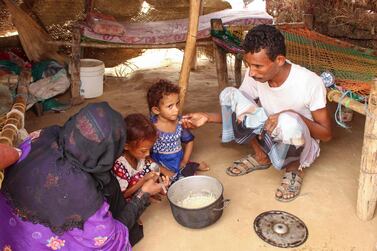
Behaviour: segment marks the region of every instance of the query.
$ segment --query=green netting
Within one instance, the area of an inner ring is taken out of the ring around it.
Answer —
[[[368,49],[361,50],[350,44],[336,40],[305,28],[299,28],[285,27],[281,29],[286,39],[287,51],[287,58],[293,62],[304,66],[319,74],[325,71],[329,71],[333,73],[336,79],[336,84],[345,90],[349,90],[358,95],[365,96],[369,94],[371,84],[377,75],[377,56],[372,50]]]

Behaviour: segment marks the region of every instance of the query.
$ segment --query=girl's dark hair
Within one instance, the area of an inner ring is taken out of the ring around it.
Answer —
[[[269,25],[262,24],[255,27],[248,32],[243,43],[243,47],[246,53],[256,53],[262,50],[262,49],[266,49],[267,55],[271,61],[274,61],[278,55],[286,56],[286,48],[285,44],[284,37],[280,31],[273,26]]]
[[[132,142],[138,142],[144,140],[150,140],[154,141],[156,139],[157,135],[157,131],[155,127],[151,121],[145,116],[139,113],[136,113],[126,116],[124,120],[126,128],[126,141],[127,143]]]
[[[159,107],[159,103],[162,98],[166,95],[175,94],[179,94],[180,90],[179,86],[178,86],[167,80],[162,79],[152,85],[148,90],[147,95],[147,100],[149,109],[151,112],[152,107]]]

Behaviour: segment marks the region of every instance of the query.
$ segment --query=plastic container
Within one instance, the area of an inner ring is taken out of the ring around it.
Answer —
[[[349,109],[351,108],[342,107],[341,112],[341,117],[343,122],[351,122],[353,118],[353,110]]]
[[[80,78],[81,82],[80,93],[84,98],[93,98],[101,96],[103,93],[103,81],[105,66],[103,62],[99,60],[95,59],[80,59]]]

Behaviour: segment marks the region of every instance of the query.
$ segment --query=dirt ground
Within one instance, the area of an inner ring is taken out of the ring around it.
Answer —
[[[321,143],[321,156],[306,172],[301,194],[296,200],[288,203],[282,203],[275,200],[274,194],[283,173],[272,168],[239,177],[229,177],[224,170],[235,160],[249,153],[248,147],[234,144],[222,144],[220,141],[221,125],[210,124],[194,131],[196,138],[193,156],[193,160],[203,160],[210,164],[211,170],[203,174],[215,177],[221,181],[224,187],[224,197],[232,200],[220,219],[213,225],[200,230],[193,230],[181,226],[173,218],[168,201],[164,199],[161,203],[153,203],[142,216],[145,238],[133,248],[137,251],[145,250],[154,251],[179,250],[183,251],[238,250],[279,250],[258,238],[253,229],[252,224],[256,216],[265,211],[274,210],[284,210],[297,216],[305,222],[309,231],[308,240],[301,246],[291,250],[314,251],[320,250],[331,251],[353,251],[376,250],[377,236],[377,217],[367,222],[360,221],[355,214],[360,160],[365,118],[356,114],[349,130],[342,129],[334,124],[334,139],[328,143]],[[61,124],[84,105],[93,102],[106,101],[123,114],[138,112],[148,114],[145,96],[147,88],[157,79],[164,78],[177,82],[179,77],[180,60],[172,60],[152,69],[145,69],[141,66],[126,79],[107,77],[104,86],[104,94],[99,98],[87,100],[83,105],[74,107],[63,113],[46,113],[41,117],[37,117],[30,110],[26,117],[26,130],[31,131],[54,124]],[[184,112],[198,111],[219,112],[217,93],[217,82],[214,64],[204,59],[199,61],[198,69],[190,74],[190,80]],[[330,104],[332,114],[334,114],[335,106]],[[234,75],[230,72],[230,79]]]

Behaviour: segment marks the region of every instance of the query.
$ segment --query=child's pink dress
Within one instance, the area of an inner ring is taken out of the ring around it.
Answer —
[[[132,187],[134,185],[141,179],[142,179],[144,175],[152,171],[150,167],[151,166],[150,162],[149,162],[144,159],[139,160],[137,164],[137,168],[135,169],[133,168],[124,156],[120,156],[115,162],[112,170],[116,177],[120,185],[121,191],[123,192],[128,188]]]

